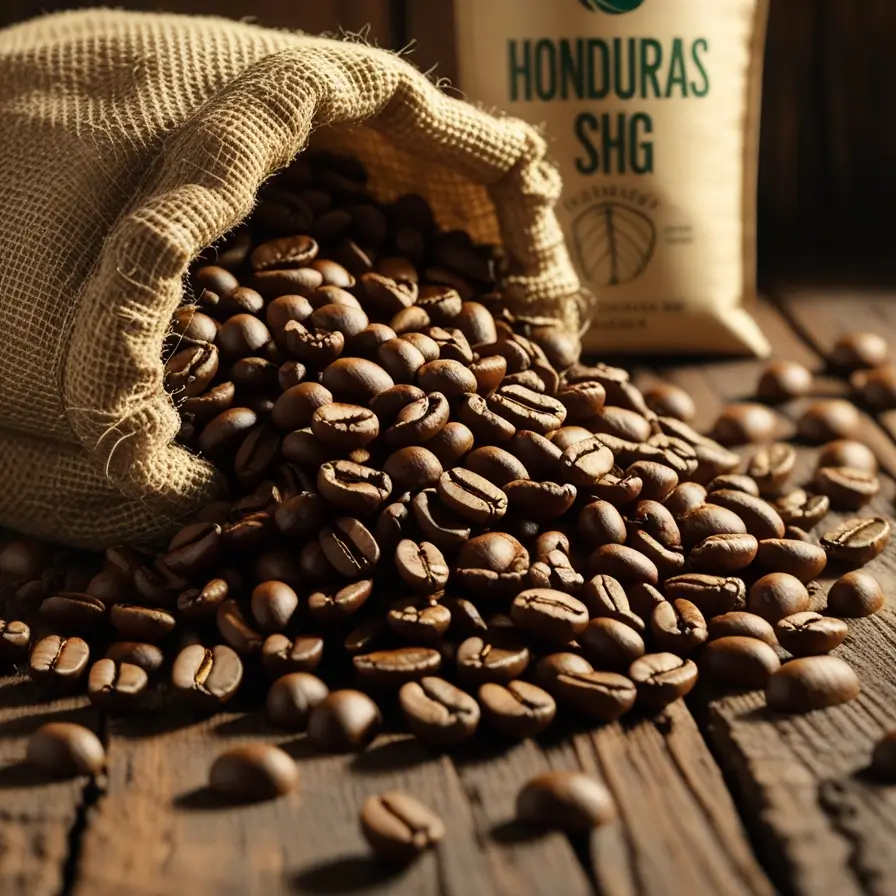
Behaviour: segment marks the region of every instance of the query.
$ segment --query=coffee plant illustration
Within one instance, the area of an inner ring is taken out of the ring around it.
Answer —
[[[626,204],[609,201],[591,205],[576,218],[573,225],[574,247],[579,268],[587,279],[604,286],[621,285],[632,281],[644,272],[654,252],[656,241],[656,229],[648,216]]]

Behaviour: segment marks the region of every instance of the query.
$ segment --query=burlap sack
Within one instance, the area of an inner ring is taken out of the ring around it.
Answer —
[[[577,284],[553,209],[560,187],[558,173],[543,160],[544,142],[528,125],[511,118],[496,118],[440,93],[421,73],[394,55],[359,44],[275,31],[220,19],[93,10],[49,16],[0,31],[0,395],[0,525],[85,547],[152,538],[216,493],[222,483],[210,465],[171,442],[180,422],[164,390],[160,351],[191,258],[250,214],[258,185],[314,140],[363,159],[384,201],[410,191],[426,195],[443,227],[464,227],[479,241],[504,241],[514,273],[507,295],[521,309],[559,315],[578,328]]]

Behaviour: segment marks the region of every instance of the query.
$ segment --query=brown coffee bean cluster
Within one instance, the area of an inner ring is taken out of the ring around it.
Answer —
[[[361,750],[382,730],[383,710],[398,709],[417,738],[440,746],[459,743],[483,728],[512,739],[540,733],[559,715],[611,722],[638,705],[654,712],[692,691],[700,670],[723,687],[767,688],[773,707],[799,711],[850,698],[858,688],[842,661],[823,656],[844,640],[846,624],[818,613],[808,587],[832,559],[858,567],[882,552],[890,537],[890,523],[874,516],[846,520],[817,539],[807,534],[834,506],[859,508],[878,488],[874,455],[854,440],[844,408],[816,408],[802,428],[831,441],[811,487],[794,488],[795,450],[775,439],[777,416],[763,404],[732,405],[717,421],[712,439],[693,430],[694,402],[681,388],[661,384],[643,395],[620,367],[581,364],[578,339],[553,319],[513,313],[500,288],[515,261],[457,231],[441,231],[420,196],[376,202],[363,169],[352,160],[325,155],[302,159],[264,189],[252,220],[196,262],[190,302],[176,312],[164,356],[168,389],[181,414],[180,443],[208,458],[227,476],[231,496],[202,508],[161,550],[111,548],[101,560],[58,554],[24,539],[0,549],[0,574],[12,597],[0,628],[0,661],[26,668],[47,689],[85,688],[93,702],[113,712],[143,705],[155,682],[166,676],[177,701],[211,711],[265,678],[269,719],[329,750]],[[223,756],[212,772],[213,787],[234,796],[284,793],[297,785],[291,768],[277,752],[244,750]],[[831,611],[844,617],[872,614],[884,600],[874,579],[860,571],[841,578],[831,591]],[[366,831],[382,848],[406,855],[403,826],[416,807],[382,800],[368,808]],[[760,396],[775,399],[807,391],[798,370],[780,366],[766,375]],[[540,784],[523,800],[522,814],[538,817],[555,798]],[[606,815],[598,794],[583,794],[582,817]],[[741,457],[722,444],[760,443],[741,472]],[[798,658],[781,666],[781,646]]]

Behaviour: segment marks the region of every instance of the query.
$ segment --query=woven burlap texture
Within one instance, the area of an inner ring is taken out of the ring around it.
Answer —
[[[313,141],[360,157],[370,168],[375,189],[385,201],[409,191],[425,194],[442,226],[467,228],[477,240],[504,241],[514,274],[506,291],[522,311],[559,315],[576,328],[578,286],[553,209],[561,188],[557,173],[544,159],[545,144],[535,130],[513,118],[497,118],[440,92],[416,69],[393,54],[353,42],[276,31],[217,18],[91,10],[51,15],[0,31],[0,329],[0,525],[70,544],[93,547],[157,537],[221,489],[220,478],[206,462],[172,442],[180,420],[164,389],[160,351],[173,311],[182,299],[184,274],[191,259],[251,213],[259,185]]]

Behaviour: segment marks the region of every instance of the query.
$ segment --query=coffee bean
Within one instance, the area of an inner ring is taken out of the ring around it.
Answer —
[[[486,635],[469,637],[457,649],[456,661],[459,678],[474,685],[489,682],[505,684],[522,675],[529,663],[530,651],[511,634],[498,631],[491,631]]]
[[[608,575],[619,580],[624,586],[641,582],[656,585],[659,578],[659,573],[655,564],[644,555],[630,547],[623,545],[610,544],[600,547],[589,556],[587,563],[588,572],[591,576],[600,575]]]
[[[750,443],[769,442],[774,438],[779,426],[779,420],[775,412],[760,404],[746,402],[730,405],[717,418],[713,428],[713,437],[723,445],[741,445]]]
[[[370,596],[373,588],[373,579],[364,579],[349,584],[341,588],[337,589],[313,592],[308,598],[308,610],[313,617],[325,623],[337,622],[348,618],[358,612]]]
[[[379,708],[366,694],[355,690],[340,690],[331,692],[320,704],[312,708],[308,721],[308,735],[311,741],[322,749],[331,752],[354,752],[362,750],[376,737],[382,726],[382,719]]]
[[[668,579],[663,586],[663,592],[667,600],[685,599],[698,607],[702,613],[709,617],[739,609],[744,605],[746,592],[744,582],[739,578],[690,573]]]
[[[805,585],[794,576],[784,573],[770,573],[757,580],[750,588],[747,600],[747,610],[760,616],[773,623],[785,617],[808,610],[809,596]]]
[[[879,465],[877,457],[871,449],[863,443],[848,439],[841,439],[826,443],[820,451],[817,464],[818,468],[827,467],[848,467],[872,474],[876,473]]]
[[[813,612],[802,612],[784,618],[778,621],[775,628],[779,644],[795,656],[808,656],[828,653],[842,643],[848,633],[848,627],[842,620],[825,617]]]
[[[583,650],[590,661],[599,668],[614,671],[627,670],[633,661],[644,655],[645,651],[644,640],[635,629],[617,619],[602,617],[591,620],[578,638]]]
[[[771,538],[782,538],[784,534],[784,523],[777,511],[767,501],[735,490],[721,490],[708,493],[707,500],[708,504],[721,506],[735,513],[743,522],[748,533],[760,540]]]
[[[757,396],[763,401],[770,403],[777,403],[808,395],[811,391],[813,383],[813,377],[811,373],[805,366],[794,361],[783,360],[770,362],[762,373],[757,386]]]
[[[860,691],[860,682],[854,670],[841,658],[824,655],[796,659],[786,663],[769,680],[766,690],[766,697],[769,708],[775,711],[798,713],[834,706],[854,699]]]
[[[39,578],[49,564],[51,559],[46,546],[31,539],[16,539],[3,545],[0,549],[0,580],[5,584],[19,584]]]
[[[504,532],[489,532],[471,539],[464,544],[456,560],[455,577],[464,588],[469,588],[474,594],[511,595],[518,593],[529,570],[529,553],[516,538]]]
[[[653,710],[658,710],[689,693],[696,684],[698,676],[697,666],[692,660],[682,658],[670,653],[654,653],[645,655],[634,662],[629,669],[629,676],[634,682],[637,688],[639,700],[647,707]]]
[[[30,627],[24,622],[15,620],[9,621],[0,619],[0,668],[9,668],[24,660],[28,655],[31,637]]]
[[[258,585],[252,592],[250,603],[253,618],[261,631],[266,632],[282,631],[288,624],[298,606],[298,595],[291,587],[281,581],[265,581]]]
[[[749,566],[756,557],[760,544],[754,536],[749,534],[723,534],[709,536],[692,548],[688,557],[691,567],[697,570],[714,574],[722,574],[742,570]]]
[[[209,774],[209,783],[212,789],[230,798],[249,801],[271,800],[298,789],[300,777],[297,764],[289,755],[278,747],[263,743],[249,743],[232,747],[219,755],[214,761]]]
[[[748,465],[747,472],[757,484],[761,493],[772,495],[778,494],[788,479],[792,475],[797,459],[797,454],[794,446],[784,443],[776,443],[760,448],[753,456]]]
[[[441,842],[445,835],[445,826],[440,817],[411,795],[398,791],[391,791],[370,797],[363,804],[360,816],[362,833],[375,854],[384,860],[398,864],[407,864],[423,852]]]
[[[474,445],[474,436],[467,426],[457,421],[449,421],[437,434],[427,441],[426,447],[438,460],[441,464],[443,469],[456,465],[470,452]]]
[[[223,579],[217,578],[209,581],[201,588],[196,588],[185,590],[177,598],[177,610],[185,619],[195,619],[208,618],[213,617],[218,607],[229,595],[229,584]]]
[[[889,356],[889,346],[887,342],[880,334],[873,332],[853,332],[839,338],[831,350],[830,359],[833,366],[848,370],[875,367],[886,362]]]
[[[439,646],[441,639],[451,624],[451,612],[448,607],[424,597],[406,597],[393,602],[389,607],[386,619],[388,626],[404,639],[416,644]]]
[[[540,394],[523,386],[509,385],[503,386],[487,397],[488,408],[517,428],[531,431],[544,435],[559,428],[564,422],[567,412],[563,403],[550,396]]]
[[[411,510],[414,520],[424,537],[441,549],[450,553],[457,552],[470,537],[471,530],[460,517],[445,508],[437,496],[436,489],[425,489],[416,495],[411,502]]]
[[[165,387],[176,399],[180,396],[189,397],[199,395],[210,385],[218,370],[218,349],[208,342],[198,342],[177,352],[169,358],[165,365]]]
[[[645,628],[644,621],[631,610],[625,588],[622,582],[610,574],[602,573],[590,578],[582,588],[579,597],[592,617],[604,617],[618,620],[641,634]]]
[[[106,606],[100,599],[87,594],[64,592],[47,597],[41,604],[40,609],[41,617],[54,628],[65,632],[84,633],[98,627],[106,616]]]
[[[107,710],[120,711],[131,709],[145,692],[148,685],[148,676],[146,671],[140,667],[129,663],[116,663],[113,659],[106,658],[96,661],[90,670],[88,678],[88,696],[92,703]]]
[[[826,399],[812,403],[804,412],[797,423],[799,435],[814,445],[837,439],[854,437],[861,427],[861,417],[855,406],[843,399]]]
[[[614,721],[629,711],[634,704],[637,697],[637,691],[632,681],[625,676],[614,672],[592,671],[584,672],[561,672],[554,679],[551,685],[552,692],[559,702],[569,707],[579,714],[603,722]]]
[[[512,481],[529,479],[530,475],[521,461],[508,451],[495,446],[486,446],[475,450],[469,453],[464,462],[467,469],[481,476],[500,488]]]
[[[616,816],[616,808],[612,796],[605,786],[592,776],[580,772],[552,771],[538,776],[529,781],[518,794],[516,804],[517,818],[524,823],[573,833],[586,831],[612,822]]]
[[[184,648],[175,659],[171,674],[171,682],[174,690],[199,707],[213,709],[229,701],[239,689],[243,675],[243,665],[238,655],[229,647],[222,645],[206,648],[200,644],[194,644]]]
[[[480,715],[479,705],[471,696],[443,679],[435,677],[424,677],[418,682],[409,682],[402,686],[399,692],[399,702],[409,728],[420,740],[426,743],[441,746],[453,745],[471,737],[477,728]]]
[[[664,504],[672,513],[677,521],[688,512],[702,506],[705,502],[707,491],[705,487],[695,482],[684,482],[675,487],[665,500]]]
[[[766,539],[758,543],[755,567],[765,571],[776,571],[789,574],[806,583],[819,576],[826,566],[827,556],[822,548],[815,544],[787,538],[782,539]]]
[[[294,672],[309,672],[315,670],[321,662],[324,646],[323,638],[317,635],[300,635],[293,637],[280,633],[273,633],[266,638],[261,647],[261,664],[268,677],[276,678]]]
[[[380,549],[373,535],[359,520],[351,518],[340,518],[330,527],[325,527],[321,532],[319,540],[326,558],[339,573],[347,578],[354,579],[369,575],[380,560]]]
[[[832,585],[827,598],[827,611],[837,616],[856,618],[872,615],[880,610],[884,605],[884,593],[878,580],[864,571],[853,571],[842,576]]]
[[[90,653],[88,643],[77,637],[64,637],[57,635],[49,635],[36,643],[32,649],[29,662],[29,674],[33,681],[49,689],[66,690],[74,686],[83,674],[88,664]]]
[[[896,779],[896,733],[891,731],[884,735],[876,744],[873,750],[870,769],[875,776],[883,780],[890,781]]]
[[[507,483],[503,488],[511,514],[520,514],[522,518],[532,520],[538,523],[546,523],[559,518],[573,505],[577,495],[576,487],[570,484],[563,484],[547,481],[541,482],[524,479]]]
[[[850,378],[850,384],[863,402],[875,412],[887,411],[896,408],[896,369],[893,364],[889,363],[870,370],[857,371]]]
[[[846,563],[857,565],[865,564],[881,553],[889,542],[891,534],[891,527],[888,521],[880,517],[853,518],[842,523],[821,537],[820,543],[830,558]]]
[[[636,476],[641,479],[642,483],[640,498],[663,502],[679,483],[679,475],[663,462],[640,460],[630,465],[625,471],[625,476]]]
[[[700,656],[700,669],[709,680],[728,688],[756,689],[765,688],[770,678],[780,667],[780,662],[773,648],[766,642],[756,638],[738,635],[728,635],[714,639],[702,649]]]
[[[371,361],[361,358],[349,358],[341,357],[329,362],[322,372],[321,381],[322,385],[331,391],[337,399],[362,405],[366,405],[371,399],[395,385],[393,379],[383,368]],[[330,337],[337,334],[331,333]]]
[[[129,664],[141,668],[149,675],[159,671],[165,662],[165,656],[162,650],[156,645],[140,642],[120,641],[111,644],[106,652],[106,657],[118,664]]]
[[[477,696],[481,707],[482,718],[486,724],[505,736],[516,740],[534,736],[547,728],[553,720],[556,713],[556,704],[553,697],[541,688],[524,681],[511,681],[505,685],[494,683],[486,683],[480,686]]]
[[[575,443],[564,450],[559,460],[559,468],[564,479],[578,486],[589,486],[597,484],[613,468],[614,460],[613,454],[600,438],[593,437]]]
[[[94,732],[80,725],[66,722],[50,722],[39,727],[29,738],[26,751],[27,762],[42,772],[55,777],[69,778],[81,775],[97,776],[105,769],[106,755],[102,744]]]
[[[608,544],[624,544],[627,532],[625,522],[619,510],[607,501],[598,500],[585,505],[579,514],[577,522],[578,532],[587,545],[595,548]]]
[[[402,579],[416,592],[420,594],[431,595],[444,589],[449,577],[449,569],[441,552],[434,544],[425,541],[418,543],[408,539],[402,539],[395,549],[395,567]]]
[[[293,672],[278,678],[271,686],[268,692],[265,705],[268,721],[277,727],[291,731],[304,731],[311,711],[325,699],[329,693],[327,686],[317,677],[305,672]]]
[[[715,535],[736,534],[747,534],[747,529],[744,522],[737,513],[714,503],[708,503],[688,511],[677,519],[683,543],[686,548],[692,548],[708,537]]]
[[[424,676],[437,673],[441,665],[441,657],[438,651],[431,648],[415,647],[403,647],[390,650],[382,650],[355,656],[352,661],[359,680],[368,686],[377,688],[396,689],[408,681],[418,680]]]
[[[361,514],[368,514],[373,512],[384,503],[391,493],[392,483],[386,474],[366,466],[345,460],[338,460],[320,465],[317,476],[317,487],[322,497],[337,507],[350,512]]]
[[[573,597],[562,592],[548,589],[531,589],[522,592],[515,597],[512,604],[511,615],[515,623],[523,630],[544,641],[561,646],[568,643],[583,631],[589,620],[588,608],[582,602]]]
[[[683,656],[691,653],[707,640],[708,635],[705,618],[696,605],[687,600],[679,598],[671,601],[665,601],[653,610],[650,627],[654,641],[660,650]]]
[[[854,510],[860,508],[874,497],[880,489],[880,481],[876,475],[860,470],[844,466],[840,467],[822,467],[815,473],[814,484],[818,491],[829,498],[834,506]]]
[[[489,525],[501,519],[507,511],[507,497],[503,491],[481,476],[463,468],[454,468],[443,473],[437,484],[438,495],[448,508],[462,517],[480,525]]]
[[[392,480],[394,489],[398,492],[415,490],[436,484],[443,471],[442,465],[434,453],[427,448],[415,446],[400,449],[392,453],[383,464],[383,470]]]
[[[759,640],[771,645],[777,644],[777,638],[773,627],[767,620],[755,614],[742,611],[731,611],[711,618],[708,622],[708,632],[710,641],[729,636],[741,636]]]
[[[557,392],[555,397],[563,404],[567,412],[566,420],[572,423],[580,423],[592,419],[603,407],[605,402],[606,394],[604,387],[599,383],[591,381],[575,383],[562,386]]]
[[[661,416],[673,417],[685,422],[691,422],[696,415],[696,408],[692,397],[682,388],[670,383],[662,383],[644,391],[644,399],[650,410]]]
[[[447,398],[441,393],[436,392],[410,402],[398,412],[393,423],[385,432],[384,438],[394,448],[399,448],[426,443],[441,431],[448,421],[450,408]]]
[[[828,512],[830,507],[830,499],[825,495],[812,495],[802,489],[796,489],[777,500],[774,505],[785,524],[795,524],[806,528],[810,528],[820,521]]]

